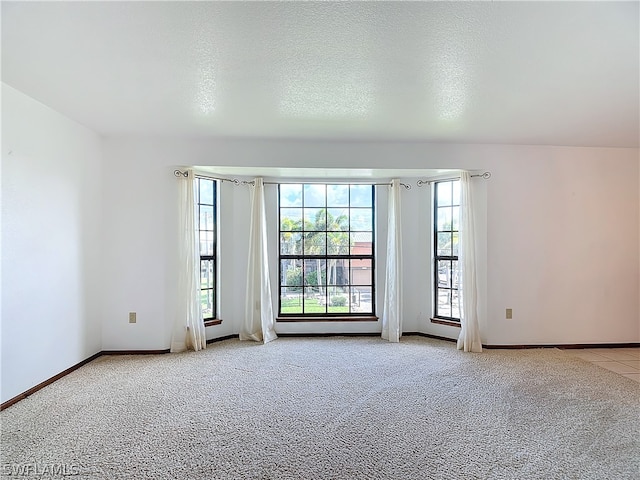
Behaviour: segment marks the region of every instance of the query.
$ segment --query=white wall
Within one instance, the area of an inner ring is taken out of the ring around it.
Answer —
[[[481,290],[480,310],[484,344],[514,344],[640,342],[639,315],[640,210],[638,149],[628,149],[403,143],[242,140],[192,140],[113,138],[105,140],[105,257],[111,259],[105,277],[103,340],[105,349],[167,349],[175,310],[177,267],[175,260],[176,183],[171,171],[178,165],[293,168],[334,168],[389,169],[389,177],[408,175],[405,169],[461,168],[492,171],[491,180],[476,180],[480,222]],[[248,208],[248,188],[223,184],[221,212],[221,326],[207,328],[209,338],[236,333],[244,311],[246,226],[243,219]],[[403,194],[407,293],[405,309],[405,328],[454,338],[458,329],[430,323],[430,286],[418,273],[426,267],[427,257],[412,258],[429,237],[427,217],[431,215],[428,190],[415,188]],[[332,326],[278,325],[278,331],[310,330]],[[138,325],[127,324],[127,311],[139,311]],[[513,308],[514,320],[505,320],[505,308]],[[340,327],[343,331],[366,328],[352,324]],[[267,191],[272,206],[275,193]]]
[[[101,350],[99,297],[105,293],[100,290],[101,235],[100,230],[101,204],[101,140],[96,134],[26,96],[3,83],[2,94],[2,359],[1,397],[3,402],[72,366]]]
[[[166,275],[168,271],[177,272],[176,257],[170,253],[177,251],[177,200],[176,179],[171,176],[171,172],[159,166],[153,157],[134,149],[129,152],[129,159],[125,162],[119,155],[110,155],[107,146],[103,177],[104,199],[104,211],[102,220],[104,272],[104,292],[101,307],[105,321],[102,327],[102,349],[107,350],[139,350],[168,348],[167,340],[172,330],[167,313],[175,310],[175,298],[170,295],[171,290],[176,290],[177,279]],[[129,312],[137,312],[137,323],[129,324]]]

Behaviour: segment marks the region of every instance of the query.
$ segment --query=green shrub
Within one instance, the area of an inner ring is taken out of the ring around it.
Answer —
[[[347,298],[344,296],[334,296],[336,297],[332,297],[331,304],[331,306],[339,307],[346,306],[347,304]]]

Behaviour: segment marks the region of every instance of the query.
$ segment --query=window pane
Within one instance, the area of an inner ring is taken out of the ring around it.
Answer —
[[[437,255],[442,256],[451,256],[451,233],[445,233],[437,233]]]
[[[328,311],[330,313],[349,313],[349,288],[334,287],[330,287],[328,296],[329,300]]]
[[[373,313],[372,294],[372,287],[357,286],[350,289],[351,312],[358,313]]]
[[[452,288],[461,288],[460,279],[460,272],[458,268],[459,264],[458,261],[452,261],[451,263],[452,267],[451,274],[451,284]]]
[[[296,232],[285,232],[280,234],[280,253],[283,255],[300,255],[302,251],[302,233]]]
[[[202,261],[201,259],[200,264],[200,287],[201,289],[210,288],[208,275],[209,271],[208,266],[209,261]]]
[[[304,230],[311,231],[311,230],[318,231],[326,231],[326,209],[322,208],[304,208]]]
[[[451,261],[447,260],[438,260],[438,271],[437,275],[438,281],[438,287],[450,287],[451,283]]]
[[[305,233],[303,245],[304,251],[304,255],[326,255],[326,233],[322,232],[312,232],[308,233]]]
[[[201,291],[201,297],[202,313],[203,319],[209,319],[213,317],[213,308],[214,302],[213,304],[214,298],[213,289],[207,289]]]
[[[327,231],[349,231],[349,213],[348,208],[329,208],[327,211]]]
[[[302,207],[302,184],[280,184],[279,187],[279,191],[280,207]]]
[[[451,290],[445,289],[438,289],[437,310],[437,315],[442,316],[451,317]]]
[[[280,230],[285,231],[297,231],[302,230],[302,208],[280,208]]]
[[[351,207],[372,207],[372,201],[373,187],[369,185],[350,185],[350,203]]]
[[[216,232],[214,231],[210,231],[212,232],[207,232],[207,238],[208,254],[212,256],[216,255],[216,251],[215,247],[216,245],[215,240]]]
[[[304,285],[309,288],[316,287],[316,292],[323,292],[326,284],[326,260],[322,259],[307,259],[304,263]]]
[[[327,185],[327,206],[334,207],[349,207],[349,185]]]
[[[282,259],[281,262],[280,279],[282,286],[293,286],[302,287],[302,264],[301,260],[295,259]],[[299,287],[297,290],[302,291]],[[294,288],[289,290],[295,290]]]
[[[451,311],[451,317],[458,319],[460,318],[460,306],[461,308],[459,293],[457,290],[452,290],[451,293],[452,300]]]
[[[318,289],[310,288],[304,288],[304,313],[313,313],[317,314],[326,313],[326,297],[324,289],[320,292]]]
[[[452,223],[452,207],[439,207],[437,210],[437,227],[438,231],[451,231]]]
[[[209,285],[208,283],[209,288],[215,288],[216,284],[215,282],[216,278],[216,264],[215,260],[209,260],[209,266],[208,264],[209,272],[208,270],[209,280]]]
[[[213,220],[214,218],[214,207],[212,206],[200,205],[200,225],[199,230],[213,230],[214,226]]]
[[[351,215],[350,222],[350,227],[352,231],[373,231],[372,209],[354,208],[350,210]]]
[[[327,264],[328,273],[327,271],[329,285],[349,285],[349,260],[345,259],[329,259]]]
[[[302,289],[296,290],[292,289],[289,287],[282,287],[280,300],[281,304],[281,313],[285,314],[289,314],[302,313]]]
[[[452,182],[438,182],[436,184],[437,202],[438,206],[446,206],[451,205],[452,186]]]
[[[460,207],[453,207],[452,210],[452,229],[456,231],[459,231],[460,209]]]
[[[310,184],[304,184],[304,207],[326,207],[326,185]]]
[[[199,252],[201,256],[210,256],[214,254],[213,237],[214,232],[208,231],[199,231],[200,248],[200,252]]]
[[[455,232],[451,235],[453,236],[452,249],[453,256],[458,256],[459,254],[459,232]]]
[[[200,179],[198,183],[199,183],[199,203],[212,205],[214,204],[213,185],[213,181],[210,180]]]
[[[452,182],[452,186],[453,202],[454,205],[460,205],[461,201],[461,191],[460,189],[461,185],[459,180]]]
[[[372,281],[371,268],[372,264],[370,259],[352,259],[351,262],[351,273],[350,277],[352,285],[372,285]]]
[[[373,241],[372,233],[359,232],[357,233],[353,233],[350,235],[350,239],[351,255],[372,255],[372,239]]]
[[[327,235],[327,255],[349,255],[349,233],[345,232],[329,232]]]

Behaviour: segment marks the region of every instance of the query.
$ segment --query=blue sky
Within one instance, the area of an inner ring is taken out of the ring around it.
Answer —
[[[280,184],[280,198],[281,214],[283,218],[290,218],[297,222],[304,215],[306,220],[313,222],[318,211],[328,207],[328,212],[335,218],[342,215],[349,217],[350,212],[350,229],[356,231],[369,231],[373,230],[372,205],[372,189],[371,185],[317,184]],[[349,213],[349,199],[351,199],[351,209]],[[304,213],[301,208],[304,203]]]
[[[371,185],[307,184],[280,184],[280,207],[301,207],[304,198],[305,207],[347,207],[349,204],[349,195],[350,193],[352,207],[372,207]]]

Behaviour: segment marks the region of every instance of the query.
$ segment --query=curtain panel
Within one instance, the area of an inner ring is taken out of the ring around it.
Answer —
[[[475,217],[470,173],[462,170],[460,177],[461,196],[460,241],[460,257],[459,264],[461,275],[462,294],[461,299],[461,330],[457,343],[457,348],[466,352],[482,352],[482,346],[478,322],[477,303],[478,294],[477,289],[476,257],[475,244]]]
[[[195,179],[193,171],[188,169],[186,177],[179,176],[179,233],[178,250],[180,270],[178,282],[178,309],[175,321],[170,350],[172,352],[180,352],[189,349],[197,351],[206,348],[206,340],[205,329],[202,317],[200,298],[200,283],[199,274],[200,270],[199,243],[196,233],[197,217],[195,191],[194,185]]]
[[[394,342],[399,342],[402,332],[402,259],[401,236],[400,181],[395,179],[391,181],[388,203],[387,261],[386,259],[385,288],[382,322],[382,338]]]
[[[256,178],[252,184],[250,230],[247,275],[247,286],[245,308],[245,316],[240,333],[240,340],[250,340],[267,343],[277,338],[275,331],[275,325],[272,301],[268,260],[267,229],[265,210],[263,178]]]

